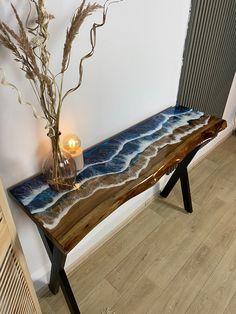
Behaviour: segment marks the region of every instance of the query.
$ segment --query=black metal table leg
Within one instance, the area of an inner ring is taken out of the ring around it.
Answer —
[[[62,269],[64,269],[65,262],[66,260],[66,256],[58,249],[54,246],[53,251],[52,263],[51,270],[49,286],[50,291],[54,294],[57,294],[59,290],[60,283],[59,272]]]
[[[80,310],[79,309],[76,301],[72,290],[66,274],[64,270],[65,269],[60,269],[59,274],[60,285],[62,289],[64,296],[71,313],[76,314],[80,314]]]
[[[189,213],[191,213],[193,212],[191,196],[189,180],[188,175],[187,168],[185,168],[181,174],[180,178],[182,193],[184,205],[185,210]]]
[[[50,291],[54,294],[57,294],[59,290],[59,287],[61,287],[66,301],[71,313],[74,314],[81,314],[79,309],[72,290],[64,268],[66,259],[66,255],[61,252],[44,233],[40,228],[39,231],[47,252],[51,262],[51,270],[49,286]]]
[[[160,194],[162,197],[166,198],[172,190],[175,185],[180,178],[181,184],[182,194],[184,203],[184,207],[187,212],[192,213],[193,210],[192,207],[191,195],[189,181],[188,176],[187,167],[194,157],[198,151],[202,146],[203,145],[201,145],[197,147],[186,156],[178,165],[176,169],[167,183],[163,190]]]

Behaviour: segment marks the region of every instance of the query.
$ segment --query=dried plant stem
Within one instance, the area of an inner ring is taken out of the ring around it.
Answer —
[[[113,1],[109,3],[109,0],[108,0],[105,3],[104,7],[103,5],[103,19],[101,23],[100,24],[94,23],[91,29],[90,30],[90,38],[91,50],[85,55],[81,58],[79,65],[79,80],[77,84],[74,88],[69,89],[64,95],[62,98],[62,103],[68,95],[74,92],[81,86],[83,78],[83,64],[85,60],[91,57],[94,53],[96,45],[96,43],[97,29],[105,25],[108,11],[110,5],[116,3],[124,1],[122,0]]]
[[[59,133],[58,135],[55,131],[56,135],[50,138],[51,140],[52,153],[53,159],[53,167],[52,169],[53,173],[52,175],[54,183],[57,182],[59,182],[59,164],[60,160],[59,153],[61,154],[60,150],[59,149]]]
[[[35,96],[39,103],[40,103],[40,97],[36,84],[33,84],[31,80],[29,80],[31,87],[35,95]]]
[[[9,86],[13,88],[17,91],[19,103],[31,106],[33,113],[36,118],[43,118],[46,122],[45,128],[48,129],[48,135],[51,139],[53,159],[53,175],[55,182],[60,185],[60,173],[59,162],[61,159],[61,153],[59,144],[60,128],[60,119],[62,106],[65,99],[68,95],[75,91],[81,86],[83,78],[83,62],[94,54],[96,43],[97,29],[105,24],[109,6],[113,3],[120,2],[124,0],[117,0],[110,2],[107,0],[103,7],[96,3],[86,4],[86,0],[81,0],[80,5],[75,12],[66,33],[60,72],[55,76],[50,69],[50,53],[48,50],[48,44],[49,36],[48,27],[50,20],[55,18],[46,11],[44,0],[29,0],[30,8],[25,23],[21,19],[14,5],[11,5],[18,27],[18,31],[14,31],[11,27],[0,21],[0,43],[12,53],[16,62],[20,64],[21,68],[25,73],[26,78],[29,79],[32,88],[36,98],[39,102],[43,115],[37,114],[35,107],[31,104],[23,100],[20,92],[15,85],[7,81],[1,68],[0,69],[0,75],[2,72],[2,77],[0,80],[1,85]],[[68,90],[64,93],[63,89],[65,74],[69,67],[72,47],[73,43],[79,32],[82,25],[88,16],[101,8],[103,9],[103,18],[100,24],[94,23],[90,30],[90,38],[91,50],[80,59],[78,72],[79,76],[76,86]],[[32,12],[31,2],[33,4],[36,15],[33,25],[29,26]]]

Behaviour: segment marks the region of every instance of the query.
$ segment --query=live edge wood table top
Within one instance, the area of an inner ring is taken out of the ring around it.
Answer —
[[[104,141],[84,151],[84,168],[77,175],[76,185],[72,190],[61,193],[53,191],[46,183],[42,175],[33,176],[9,189],[10,193],[22,208],[55,245],[65,254],[71,251],[90,231],[123,203],[152,186],[172,167],[180,162],[195,148],[209,139],[213,138],[226,127],[226,122],[222,119],[211,116],[183,107],[171,107]]]

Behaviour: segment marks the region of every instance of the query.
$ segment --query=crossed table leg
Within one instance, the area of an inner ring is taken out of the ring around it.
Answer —
[[[163,190],[160,194],[162,197],[166,198],[172,190],[179,179],[181,183],[182,195],[184,203],[184,206],[185,210],[189,213],[193,213],[192,204],[188,174],[187,167],[201,147],[203,145],[199,145],[184,158],[178,165],[176,169],[167,183]]]

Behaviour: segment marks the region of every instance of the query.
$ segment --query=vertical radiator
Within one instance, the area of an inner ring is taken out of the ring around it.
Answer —
[[[209,114],[221,117],[223,114],[236,69],[236,0],[192,0],[190,17],[184,51],[183,60],[176,105],[181,105],[205,112]]]

